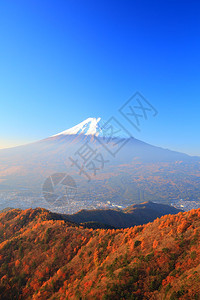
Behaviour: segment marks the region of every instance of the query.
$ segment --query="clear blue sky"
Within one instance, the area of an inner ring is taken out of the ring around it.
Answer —
[[[1,0],[0,5],[0,112],[0,148],[41,139],[64,130],[76,124],[89,117],[101,117],[106,120],[112,115],[117,115],[118,108],[136,91],[140,91],[158,110],[158,116],[143,123],[141,133],[131,130],[134,136],[149,143],[192,154],[200,155],[199,123],[200,103],[200,1],[183,1],[168,0],[164,1],[124,0],[91,1],[71,0],[20,0],[16,1],[8,0]]]

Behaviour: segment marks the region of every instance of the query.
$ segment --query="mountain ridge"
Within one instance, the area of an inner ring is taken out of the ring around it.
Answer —
[[[88,299],[107,300],[105,299],[170,300],[180,299],[189,300],[199,299],[200,291],[199,283],[200,277],[200,251],[199,247],[200,237],[200,209],[161,217],[148,224],[125,229],[89,229],[82,226],[75,226],[62,220],[55,220],[47,210],[38,208],[39,209],[11,210],[0,214],[0,299],[4,300],[13,299],[64,299]]]
[[[169,214],[176,214],[182,211],[175,208],[167,205],[154,203],[149,201],[138,204],[134,204],[126,208],[122,209],[101,209],[87,210],[83,209],[71,215],[65,215],[66,219],[73,222],[78,223],[95,222],[106,225],[111,226],[115,228],[125,228],[135,226],[142,225],[146,223],[151,222],[157,218]]]
[[[93,228],[99,228],[110,229],[108,228],[117,229],[126,228],[145,224],[152,221],[161,216],[171,214],[176,214],[183,211],[175,208],[171,206],[162,204],[154,203],[149,201],[138,204],[134,204],[125,208],[121,209],[117,208],[109,209],[95,209],[91,210],[87,209],[83,209],[73,214],[65,214],[52,212],[48,210],[44,209],[48,214],[50,218],[56,220],[63,220],[71,224],[78,226],[82,225],[86,227]],[[15,209],[9,207],[0,211],[0,213],[5,213]],[[38,211],[42,211],[42,208],[39,207],[34,210]],[[18,208],[14,210],[22,211],[22,209]]]

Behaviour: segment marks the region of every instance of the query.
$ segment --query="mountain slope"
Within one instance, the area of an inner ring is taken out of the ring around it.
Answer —
[[[190,300],[199,299],[200,291],[200,251],[199,247],[200,237],[200,209],[174,215],[164,216],[147,225],[134,227],[129,229],[95,230],[72,226],[62,220],[52,220],[52,214],[45,209],[13,210],[0,214],[0,299],[89,299],[135,299],[162,300],[185,299]]]
[[[66,215],[66,218],[71,221],[78,223],[91,222],[99,222],[97,223],[113,226],[116,228],[124,228],[131,227],[137,225],[141,225],[152,221],[158,217],[168,214],[176,214],[181,211],[171,206],[160,204],[155,203],[148,201],[150,202],[146,202],[139,204],[135,204],[122,210],[113,210],[109,209],[95,210],[82,210],[72,215]]]
[[[73,127],[55,135],[53,136],[68,135],[75,135],[79,134],[90,135],[99,135],[100,127],[102,123],[101,120],[101,118],[88,118],[79,124]]]
[[[128,206],[133,201],[138,203],[149,200],[169,204],[175,199],[200,200],[200,179],[199,175],[200,165],[200,158],[150,145],[133,137],[121,139],[120,134],[116,133],[109,138],[108,130],[102,131],[101,118],[90,118],[70,129],[48,138],[34,143],[9,149],[0,150],[0,191],[6,191],[4,202],[0,200],[0,210],[7,206],[24,208],[41,206],[59,212],[75,212],[83,208],[96,208],[101,203],[105,204],[109,201],[114,204]],[[52,206],[43,196],[42,188],[46,179],[56,173],[65,173],[73,178],[79,190],[74,201],[69,201],[64,207]]]

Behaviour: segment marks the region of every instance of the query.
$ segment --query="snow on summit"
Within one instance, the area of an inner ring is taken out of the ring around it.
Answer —
[[[53,136],[64,135],[73,135],[77,134],[92,135],[98,135],[98,131],[100,127],[99,121],[100,123],[101,118],[87,118],[87,119],[75,126],[71,128],[59,133]]]

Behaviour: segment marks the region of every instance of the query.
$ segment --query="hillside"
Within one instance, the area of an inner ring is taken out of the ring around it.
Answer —
[[[176,214],[181,211],[171,206],[158,203],[154,203],[150,201],[145,202],[138,204],[134,204],[122,210],[110,209],[83,210],[71,215],[65,215],[68,220],[74,222],[79,223],[92,222],[96,222],[117,228],[124,228],[131,227],[137,225],[141,225],[146,223],[151,222],[158,217],[168,214]]]
[[[93,230],[64,221],[61,216],[53,214],[46,210],[38,208],[34,209],[20,210],[14,209],[0,214],[0,299],[116,299],[156,299],[160,300],[191,299],[199,299],[200,291],[200,250],[199,246],[200,238],[200,209],[187,212],[164,216],[148,224],[125,229],[101,229]]]

